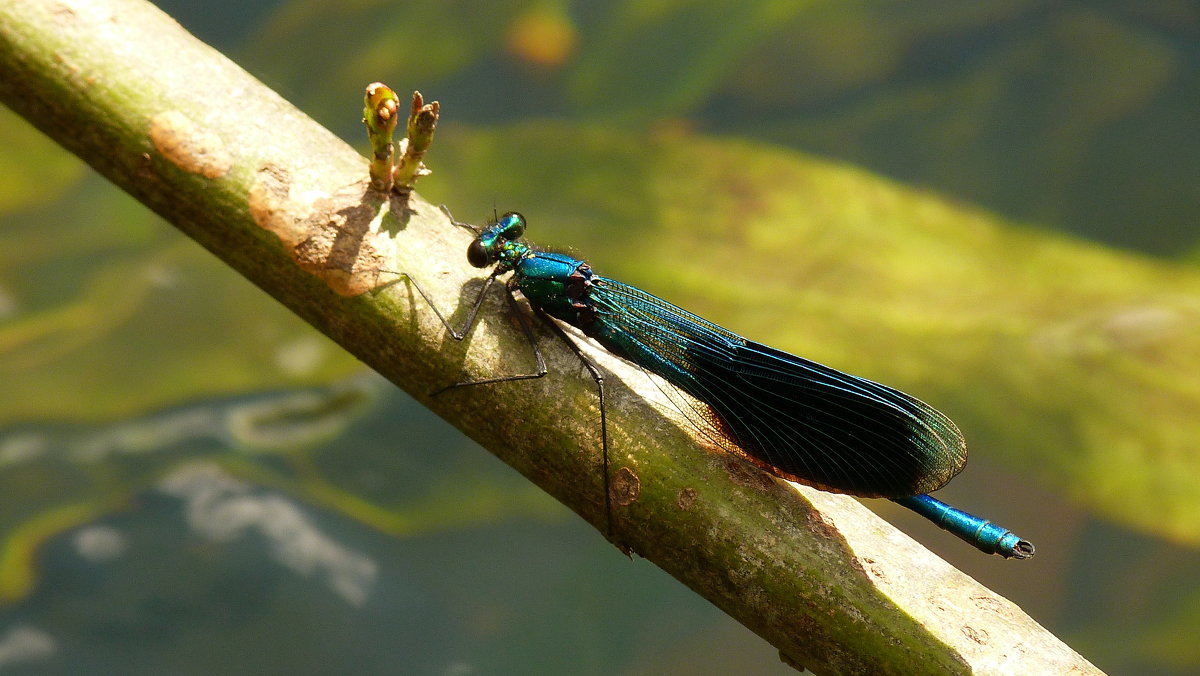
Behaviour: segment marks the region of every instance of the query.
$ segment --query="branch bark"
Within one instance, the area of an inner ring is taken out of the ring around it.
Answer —
[[[485,303],[483,320],[466,343],[455,343],[407,283],[352,297],[333,292],[328,281],[349,293],[372,287],[393,269],[411,273],[458,321],[481,280],[463,256],[470,237],[420,198],[384,197],[368,188],[367,160],[221,55],[189,35],[155,7],[139,0],[18,0],[0,5],[0,97],[14,110],[330,337],[604,531],[605,520],[595,388],[569,350],[541,331],[551,375],[540,380],[459,390],[434,398],[427,394],[466,373],[476,376],[521,372],[533,365],[519,332],[509,323],[499,293]],[[660,399],[646,375],[605,354],[594,354],[612,385],[609,406],[614,489],[614,541],[654,562],[776,646],[785,660],[821,673],[1098,673],[1093,667],[1010,603],[944,563],[851,499],[787,484],[703,445]]]

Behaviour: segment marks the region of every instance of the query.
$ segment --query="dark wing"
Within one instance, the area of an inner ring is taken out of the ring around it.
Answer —
[[[747,459],[777,475],[828,490],[867,497],[903,497],[931,492],[944,485],[966,465],[966,444],[953,422],[930,406],[902,392],[748,340],[632,286],[595,276],[589,297],[596,309],[597,321],[589,333],[611,351],[660,376],[712,409],[689,417],[708,434]]]

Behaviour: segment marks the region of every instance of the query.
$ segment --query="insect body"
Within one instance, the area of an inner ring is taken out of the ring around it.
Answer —
[[[633,286],[595,274],[586,262],[566,255],[540,251],[521,241],[526,225],[524,217],[512,211],[477,233],[468,250],[468,262],[479,268],[495,266],[488,283],[502,273],[513,272],[507,290],[519,289],[537,312],[576,327],[607,350],[659,376],[705,405],[692,419],[718,443],[774,475],[830,491],[865,497],[889,498],[918,512],[985,552],[1023,559],[1033,555],[1033,545],[1004,529],[927,496],[947,483],[966,465],[966,442],[952,421],[932,407],[900,391],[749,340]],[[599,371],[571,344],[599,383],[602,420],[604,426],[603,384]],[[529,330],[523,325],[538,357],[539,373],[515,378],[539,377],[546,369]],[[480,305],[477,301],[462,332],[453,334],[460,339],[469,328]],[[511,377],[457,384],[453,387],[515,379]],[[607,477],[607,436],[604,432],[605,470]]]

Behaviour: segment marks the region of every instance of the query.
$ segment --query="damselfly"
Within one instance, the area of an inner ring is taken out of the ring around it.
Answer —
[[[450,220],[477,233],[466,253],[474,268],[494,267],[461,330],[455,331],[420,287],[412,280],[454,338],[462,340],[474,323],[486,291],[500,274],[513,272],[505,287],[539,365],[536,373],[457,383],[444,389],[545,376],[545,361],[512,293],[518,289],[535,311],[570,345],[597,382],[600,402],[604,471],[608,477],[607,429],[603,381],[596,367],[553,320],[574,326],[612,353],[660,377],[702,404],[689,419],[718,443],[771,474],[825,490],[863,497],[887,498],[913,510],[986,553],[1022,559],[1034,556],[1034,546],[1003,528],[929,497],[964,468],[967,455],[964,439],[955,424],[938,410],[900,391],[746,339],[633,286],[595,274],[586,262],[563,254],[541,251],[520,240],[527,226],[523,215],[510,211],[482,230],[458,221]],[[606,490],[605,504],[612,514]]]

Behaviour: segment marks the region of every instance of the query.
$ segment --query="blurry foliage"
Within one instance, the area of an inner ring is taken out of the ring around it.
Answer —
[[[52,202],[85,173],[85,164],[71,154],[59,151],[56,145],[28,123],[5,107],[0,107],[0,178],[0,215],[14,213],[46,205]],[[5,311],[2,298],[0,298],[0,320],[4,317]]]
[[[29,420],[84,420],[125,416],[191,398],[324,382],[362,368],[358,362],[232,271],[127,196],[115,191],[94,174],[52,207],[35,213],[10,216],[0,234],[0,295],[9,305],[0,327],[0,423]]]
[[[308,0],[286,4],[247,53],[247,62],[317,118],[348,134],[358,132],[345,121],[342,105],[366,82],[383,79],[399,89],[416,88],[453,104],[457,119],[484,121],[548,116],[630,127],[672,119],[697,129],[756,138],[843,159],[909,183],[925,184],[1021,220],[1039,221],[1109,242],[1169,255],[1198,238],[1193,212],[1199,200],[1200,116],[1200,12],[1194,3],[1172,0],[1126,3],[943,2],[747,2],[740,0],[623,1],[602,3],[554,1],[485,3],[367,0],[348,6]],[[323,47],[353,41],[360,48]]]

